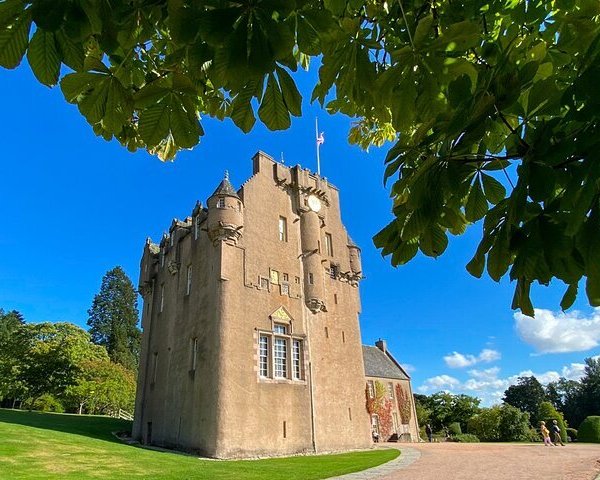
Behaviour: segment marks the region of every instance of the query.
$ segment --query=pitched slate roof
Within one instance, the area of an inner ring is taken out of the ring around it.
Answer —
[[[362,345],[365,375],[369,377],[375,377],[397,379],[408,380],[409,378],[405,371],[402,368],[390,355],[385,353],[377,347],[368,346]]]
[[[211,196],[220,195],[225,195],[234,197],[239,198],[238,194],[232,185],[229,180],[229,175],[226,170],[224,178],[215,191]]]

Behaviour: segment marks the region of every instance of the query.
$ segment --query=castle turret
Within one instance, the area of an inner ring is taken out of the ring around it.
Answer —
[[[209,237],[214,244],[222,240],[236,243],[241,236],[244,222],[243,207],[243,203],[229,180],[228,172],[226,170],[224,178],[215,191],[207,201],[208,211],[208,220],[207,224]]]
[[[354,280],[360,280],[362,277],[362,267],[360,255],[361,250],[355,243],[348,234],[348,247],[349,251],[350,265],[352,276]]]
[[[301,214],[301,236],[302,252],[304,267],[304,283],[305,301],[310,310],[314,313],[325,310],[324,295],[323,270],[320,248],[321,224],[321,220],[317,213],[311,209]]]

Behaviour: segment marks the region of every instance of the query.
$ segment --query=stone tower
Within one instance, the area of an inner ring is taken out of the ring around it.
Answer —
[[[341,221],[338,190],[326,180],[298,166],[288,168],[260,151],[253,158],[253,174],[237,192],[226,176],[204,206],[198,203],[186,221],[175,220],[158,246],[147,240],[141,263],[140,288],[144,301],[142,321],[143,335],[133,435],[147,443],[185,449],[220,458],[332,451],[367,447],[371,445],[370,419],[365,409],[365,376],[358,318],[360,310],[358,283],[362,277],[359,248],[351,241]]]

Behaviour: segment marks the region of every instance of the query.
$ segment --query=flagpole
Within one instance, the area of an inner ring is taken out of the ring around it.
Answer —
[[[318,119],[316,116],[315,121],[315,130],[316,134],[315,138],[316,144],[317,166],[317,173],[320,177],[320,144],[318,140],[319,136],[318,129]]]

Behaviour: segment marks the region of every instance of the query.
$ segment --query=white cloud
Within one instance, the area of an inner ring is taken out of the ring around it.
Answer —
[[[448,375],[440,375],[427,379],[417,390],[423,393],[433,393],[444,390],[454,394],[463,393],[480,398],[482,401],[481,405],[486,406],[501,403],[506,389],[511,385],[517,383],[518,377],[534,376],[543,384],[557,380],[561,377],[574,380],[578,380],[583,376],[585,364],[577,363],[572,363],[562,367],[559,371],[553,370],[537,373],[530,370],[524,370],[516,374],[506,377],[499,377],[500,368],[496,366],[486,369],[472,369],[467,371],[468,377],[464,382]]]
[[[518,312],[514,314],[516,331],[520,338],[525,342],[531,345],[540,353],[560,353],[590,350],[600,344],[600,308],[595,308],[591,315],[585,316],[577,311],[566,313],[560,312],[556,313],[548,310],[540,309],[535,309],[535,317],[530,317]]]
[[[426,380],[422,386],[417,389],[422,392],[437,391],[441,390],[445,388],[455,388],[460,385],[460,381],[452,376],[446,375],[441,375],[433,377]]]
[[[501,357],[500,353],[495,350],[486,348],[481,351],[478,356],[470,354],[463,354],[455,351],[452,353],[443,357],[444,360],[447,366],[451,368],[462,368],[474,365],[478,363],[488,363],[500,359]]]

